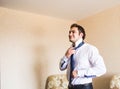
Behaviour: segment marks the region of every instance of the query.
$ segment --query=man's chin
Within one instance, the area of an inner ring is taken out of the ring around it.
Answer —
[[[75,42],[71,40],[70,40],[69,41],[73,43]]]

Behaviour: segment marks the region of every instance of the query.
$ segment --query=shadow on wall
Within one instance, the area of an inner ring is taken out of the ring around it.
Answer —
[[[113,75],[107,75],[106,73],[106,75],[99,77],[98,77],[94,79],[93,78],[93,83],[94,89],[110,89],[110,81]]]
[[[34,67],[33,71],[34,69],[35,75],[35,76],[37,84],[37,89],[43,89],[44,88],[44,84],[45,78],[44,80],[45,76],[46,74],[47,76],[47,65],[45,64],[46,62],[46,57],[45,53],[46,55],[45,47],[41,46],[36,46],[34,49],[35,59],[34,57],[35,60]]]

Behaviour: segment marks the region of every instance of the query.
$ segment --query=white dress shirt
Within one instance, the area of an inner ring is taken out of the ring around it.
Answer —
[[[73,85],[83,84],[87,83],[91,83],[92,81],[92,77],[87,78],[86,76],[85,78],[85,75],[89,76],[94,75],[97,77],[103,75],[106,71],[106,69],[103,59],[99,53],[97,48],[87,43],[84,43],[82,46],[77,49],[76,50],[74,56],[75,64],[75,68],[73,69],[78,71],[78,75],[76,79],[75,77],[71,83]],[[69,59],[65,56],[61,59],[60,64],[60,69],[63,70],[67,69],[67,77],[69,81],[70,76],[69,78],[70,74],[70,59]],[[80,43],[82,42],[82,39],[78,40],[75,44],[75,46],[76,48],[79,44]]]

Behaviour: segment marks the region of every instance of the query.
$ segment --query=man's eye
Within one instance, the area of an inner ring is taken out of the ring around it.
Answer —
[[[75,31],[69,31],[69,35],[71,33],[75,33]]]
[[[73,30],[72,33],[75,33]]]

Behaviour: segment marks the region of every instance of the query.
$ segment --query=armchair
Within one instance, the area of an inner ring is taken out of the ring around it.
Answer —
[[[110,83],[110,89],[120,89],[120,74],[116,75],[114,75],[111,80]]]
[[[46,89],[68,89],[68,81],[65,74],[58,74],[54,75],[48,76],[46,85]]]

